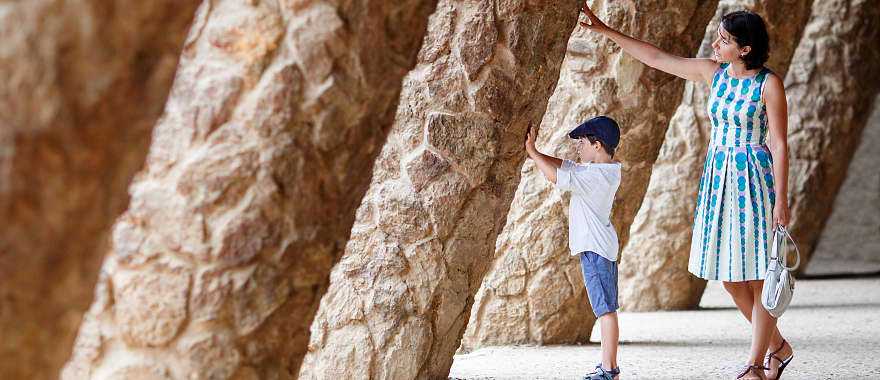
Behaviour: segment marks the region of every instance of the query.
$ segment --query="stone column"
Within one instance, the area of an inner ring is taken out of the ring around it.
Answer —
[[[847,171],[870,112],[874,97],[880,89],[880,50],[877,45],[880,40],[880,8],[876,1],[837,0],[833,1],[814,1],[811,18],[797,50],[785,82],[790,112],[789,146],[790,150],[790,178],[791,234],[798,241],[803,263],[808,263]],[[801,272],[808,266],[802,265]]]
[[[55,379],[69,354],[82,316],[90,303],[106,244],[109,227],[129,202],[126,187],[145,160],[151,129],[161,113],[190,21],[198,4],[197,0],[167,0],[140,2],[109,0],[62,1],[32,0],[0,3],[0,205],[0,377],[8,379]]]
[[[624,310],[641,311],[695,308],[699,304],[706,282],[690,274],[687,269],[696,198],[711,129],[706,108],[708,84],[688,82],[685,87],[683,100],[669,124],[659,156],[654,164],[645,198],[630,230],[630,239],[623,249],[626,265],[620,267],[620,303]],[[735,10],[748,9],[759,13],[764,19],[770,35],[770,59],[767,66],[783,79],[809,14],[811,0],[766,1],[744,0],[721,0],[716,13],[706,31],[698,57],[712,57],[711,44],[717,36],[717,28],[723,15]]]
[[[503,230],[496,244],[494,263],[478,294],[463,344],[465,351],[483,346],[528,343],[546,344],[588,341],[594,319],[588,302],[577,258],[570,256],[568,241],[567,197],[557,192],[532,163],[528,161],[522,170],[522,177]],[[622,182],[615,201],[612,219],[622,243],[626,241],[629,224],[640,204],[652,163],[657,154],[667,123],[681,96],[684,81],[641,64],[603,36],[578,29],[569,42],[567,55],[556,90],[551,99],[538,141],[539,148],[554,156],[576,159],[574,147],[567,133],[585,119],[601,114],[609,114],[621,124],[622,139],[616,156],[624,165]],[[718,1],[693,0],[668,3],[644,1],[608,2],[595,11],[611,26],[682,56],[693,56]]]
[[[524,136],[529,123],[539,124],[558,77],[566,42],[574,26],[580,3],[568,0],[537,3],[521,1],[448,1],[442,1],[432,19],[418,65],[406,78],[395,125],[376,165],[373,181],[361,207],[344,257],[331,274],[331,284],[312,327],[312,338],[300,379],[446,379],[467,322],[473,297],[490,262],[496,237],[500,232],[525,159]]]
[[[880,156],[880,96],[875,96],[868,123],[862,133],[858,146],[850,163],[846,177],[834,201],[833,209],[822,232],[811,260],[809,269],[805,274],[874,273],[880,272],[880,171],[877,167],[877,161]]]
[[[139,173],[130,187],[131,205],[113,226],[111,250],[102,267],[94,301],[81,326],[73,354],[62,374],[62,379],[107,378],[294,378],[308,343],[308,328],[329,280],[329,273],[348,239],[356,208],[367,188],[373,163],[393,120],[403,76],[413,67],[434,1],[322,1],[314,2],[207,0],[199,8],[185,45],[168,103],[154,131],[145,169]]]

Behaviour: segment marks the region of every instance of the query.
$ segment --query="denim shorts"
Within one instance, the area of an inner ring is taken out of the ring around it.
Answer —
[[[608,313],[614,312],[619,308],[618,301],[618,269],[616,261],[611,261],[591,251],[584,251],[579,256],[585,285],[593,311],[597,318]]]

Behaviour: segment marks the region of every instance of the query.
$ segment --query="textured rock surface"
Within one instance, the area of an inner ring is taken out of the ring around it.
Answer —
[[[134,2],[111,0],[58,1],[31,0],[0,3],[0,100],[0,338],[0,379],[54,379],[68,356],[81,318],[91,301],[110,226],[129,201],[126,186],[144,161],[152,128],[164,104],[186,34],[198,4],[198,0]]]
[[[790,180],[791,232],[798,242],[804,263],[808,263],[831,209],[869,115],[875,94],[880,90],[880,72],[876,69],[880,61],[880,49],[876,48],[880,36],[880,9],[874,1],[838,0],[833,1],[816,1],[813,5],[812,14],[785,80],[791,115],[789,136],[791,164]]]
[[[880,96],[876,96],[869,121],[862,133],[858,148],[855,152],[844,181],[834,201],[833,210],[823,230],[806,274],[822,274],[848,272],[880,272],[880,171],[877,167],[877,163],[880,158]]]
[[[643,311],[693,308],[698,305],[706,282],[691,275],[687,270],[695,202],[711,129],[706,109],[707,83],[688,82],[685,87],[683,99],[670,122],[660,152],[652,169],[650,181],[642,205],[631,226],[630,239],[622,250],[627,264],[620,267],[620,303],[624,310]],[[767,25],[771,40],[771,58],[767,65],[783,78],[810,12],[810,0],[768,1],[740,0],[721,0],[711,23],[707,28],[698,56],[709,57],[713,54],[711,44],[717,36],[717,29],[722,15],[735,10],[750,9],[762,15]]]
[[[567,229],[567,202],[529,161],[522,169],[522,176],[503,231],[497,240],[494,263],[478,294],[462,346],[466,351],[480,346],[522,343],[550,344],[583,341],[588,338],[594,319],[588,304],[577,259],[569,256]],[[612,220],[622,241],[626,240],[628,226],[637,209],[668,121],[680,98],[684,82],[662,72],[648,68],[622,52],[610,40],[579,28],[569,42],[567,55],[555,93],[551,99],[538,141],[539,149],[558,157],[576,158],[573,145],[565,134],[586,118],[600,114],[611,114],[622,126],[622,140],[616,158],[624,163],[623,180],[615,202]],[[718,1],[685,1],[672,4],[643,1],[606,3],[597,14],[622,32],[642,38],[681,55],[693,55]]]
[[[312,327],[312,337],[300,378],[445,379],[467,322],[473,297],[490,262],[495,239],[502,226],[519,177],[519,169],[525,157],[522,146],[527,125],[540,122],[557,79],[567,40],[574,26],[579,3],[567,0],[542,3],[511,1],[442,1],[432,18],[418,66],[406,78],[394,128],[376,164],[373,181],[360,209],[345,255],[333,271],[331,284]]]
[[[403,77],[413,66],[434,2],[289,2],[228,0],[203,2],[193,22],[164,114],[155,129],[145,167],[130,186],[131,206],[113,225],[111,251],[103,265],[92,305],[84,318],[72,356],[61,376],[66,379],[101,378],[294,378],[305,351],[309,325],[328,282],[330,269],[344,248],[357,207],[369,183],[371,168],[393,118]]]

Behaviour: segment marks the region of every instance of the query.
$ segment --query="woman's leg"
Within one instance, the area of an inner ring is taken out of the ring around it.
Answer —
[[[753,293],[747,282],[722,282],[725,289],[731,296],[737,307],[749,322],[751,322],[752,311],[755,301]]]
[[[751,364],[760,365],[763,363],[770,342],[770,338],[776,330],[776,318],[770,315],[761,303],[761,294],[763,286],[763,281],[749,281],[748,284],[753,294],[754,303],[752,313],[752,333],[753,331],[752,343],[749,361]]]
[[[763,285],[763,281],[758,281],[759,284],[757,294],[750,284],[756,281],[749,281],[747,282],[723,282],[724,288],[732,297],[737,307],[747,320],[751,323],[752,319],[752,313],[755,305],[761,306],[760,296]],[[773,326],[773,333],[770,338],[769,348],[774,351],[782,347],[783,337],[777,327]],[[780,353],[784,354],[786,350],[790,351],[790,347],[788,347]],[[784,355],[783,359],[789,355]],[[774,365],[778,366],[778,362]]]
[[[753,325],[753,336],[751,358],[757,357],[762,358],[766,357],[768,351],[777,353],[774,355],[783,361],[793,354],[793,348],[783,338],[777,326],[777,320],[768,313],[761,303],[761,297],[763,286],[763,281],[749,281],[755,302],[753,310],[753,315],[757,316]],[[778,375],[778,369],[780,365],[780,360],[769,360],[767,364],[769,370],[765,372],[768,379],[776,379]],[[766,340],[767,344],[762,343]],[[769,330],[769,338],[767,333]]]
[[[779,341],[778,343],[774,343],[772,339],[767,351],[776,352],[775,355],[777,359],[771,359],[767,364],[768,369],[765,373],[768,379],[776,379],[778,376],[778,370],[781,364],[781,360],[787,360],[793,353],[793,349],[789,343],[783,340],[779,334],[777,329],[774,337],[778,337]]]
[[[731,296],[737,307],[746,319],[751,323],[753,313],[758,309],[760,327],[753,325],[753,344],[749,362],[753,364],[761,364],[768,348],[760,352],[760,347],[755,346],[756,341],[754,337],[761,335],[765,336],[768,327],[772,330],[769,339],[769,349],[773,351],[779,351],[776,355],[783,359],[788,358],[793,352],[791,346],[787,344],[783,345],[784,340],[775,323],[775,318],[767,327],[767,318],[773,318],[766,311],[761,303],[761,293],[763,286],[763,281],[751,281],[747,282],[723,282],[724,288]],[[778,360],[772,360],[767,364],[770,369],[765,375],[770,379],[776,379],[779,364]],[[757,341],[767,348],[768,345]],[[763,318],[759,314],[764,314]],[[754,352],[757,348],[758,353]]]
[[[755,299],[754,293],[747,282],[722,282],[725,289],[731,296],[737,307],[750,323],[752,322],[752,315],[754,311]],[[741,375],[745,379],[762,379],[758,376],[765,375],[762,370],[760,375],[755,372],[747,372]],[[749,365],[754,365],[755,364],[750,357]],[[753,337],[754,335],[754,324],[753,327]]]

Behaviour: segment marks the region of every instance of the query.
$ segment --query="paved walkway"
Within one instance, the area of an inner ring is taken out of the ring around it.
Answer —
[[[619,360],[622,371],[621,379],[732,379],[747,357],[750,340],[749,326],[718,283],[711,283],[701,302],[701,311],[620,313],[621,341]],[[795,358],[783,379],[880,379],[880,277],[859,279],[829,280],[803,280],[798,282],[793,304],[780,321],[780,328],[795,348]],[[455,379],[579,379],[599,361],[600,349],[594,338],[592,344],[580,346],[510,347],[485,348],[456,357],[449,377]],[[592,336],[599,337],[598,324]]]

